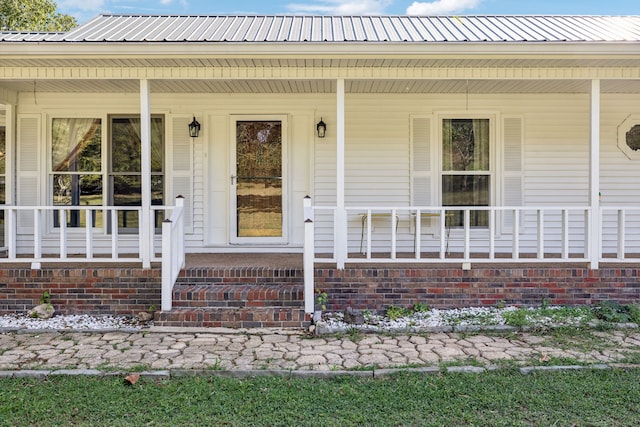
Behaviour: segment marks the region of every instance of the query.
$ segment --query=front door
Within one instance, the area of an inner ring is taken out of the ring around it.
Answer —
[[[286,243],[285,181],[284,164],[286,141],[286,121],[283,116],[276,117],[237,117],[232,120],[234,135],[234,146],[232,164],[231,191],[231,242],[255,244],[266,243]]]

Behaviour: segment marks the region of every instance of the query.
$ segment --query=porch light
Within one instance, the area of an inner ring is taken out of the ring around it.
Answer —
[[[317,133],[318,138],[324,138],[326,133],[326,127],[325,121],[324,123],[321,117],[321,120],[317,123],[316,127]]]
[[[199,134],[201,127],[200,123],[196,120],[195,116],[194,115],[192,122],[188,125],[189,129],[189,133],[190,137],[194,138],[198,138]]]

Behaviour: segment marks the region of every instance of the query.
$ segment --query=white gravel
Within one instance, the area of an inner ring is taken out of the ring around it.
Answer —
[[[492,307],[474,307],[444,310],[433,309],[423,312],[417,312],[405,317],[392,320],[384,316],[366,313],[364,317],[365,323],[360,325],[347,324],[343,319],[343,312],[327,313],[318,324],[326,332],[338,332],[347,329],[355,329],[363,331],[381,332],[408,331],[418,332],[426,329],[446,327],[493,327],[506,325],[506,320],[503,314],[520,309],[514,305],[502,308]],[[531,314],[526,316],[528,324],[538,326],[558,325],[558,319],[552,317],[535,315],[537,309],[529,308]],[[577,317],[564,317],[559,321],[566,326],[577,326],[587,321],[578,315]],[[552,306],[547,309],[548,313],[562,309],[562,306]]]
[[[93,330],[142,329],[145,325],[137,324],[136,320],[129,317],[121,316],[102,316],[80,315],[56,315],[49,319],[39,319],[31,318],[25,315],[4,315],[0,317],[0,330],[14,330],[18,329],[39,330]]]

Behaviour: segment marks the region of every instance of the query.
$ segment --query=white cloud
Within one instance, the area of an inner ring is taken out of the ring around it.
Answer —
[[[295,13],[316,13],[336,15],[365,15],[384,14],[386,8],[394,1],[392,0],[329,0],[322,0],[317,4],[289,4],[286,8]]]
[[[437,1],[425,2],[413,2],[407,9],[407,14],[412,15],[440,15],[461,12],[467,9],[472,9],[479,5],[482,0],[435,0]]]

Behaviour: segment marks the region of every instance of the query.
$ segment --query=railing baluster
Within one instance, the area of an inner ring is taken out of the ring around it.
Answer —
[[[118,221],[118,213],[115,207],[110,210],[111,222],[112,246],[112,258],[117,260],[118,256],[118,230],[119,226]]]
[[[37,207],[34,212],[34,217],[33,215],[34,221],[34,258],[39,260],[42,256],[42,242],[41,219],[41,210]]]
[[[86,255],[88,259],[92,259],[94,254],[93,247],[93,210],[89,209],[85,211],[85,239]]]
[[[519,259],[519,211],[516,207],[511,214],[513,215],[512,226],[513,230],[512,231],[512,258],[515,260]]]
[[[463,212],[464,212],[464,222],[463,226],[464,228],[464,260],[469,262],[470,258],[470,209],[466,208]]]
[[[440,217],[439,221],[440,231],[439,235],[440,239],[440,252],[439,256],[441,260],[445,260],[446,256],[448,239],[449,237],[446,232],[446,211],[444,208],[440,210]]]
[[[9,260],[15,260],[17,257],[17,223],[18,225],[17,216],[17,211],[12,208],[7,208],[6,213],[7,211],[7,241],[6,241],[8,252],[8,256]]]
[[[617,243],[617,256],[618,260],[625,260],[625,247],[626,245],[625,240],[626,226],[625,222],[626,218],[625,217],[625,209],[619,209],[617,215],[618,219],[617,238],[618,242]]]
[[[60,240],[59,244],[60,246],[60,259],[67,259],[67,210],[62,207],[59,211],[59,224],[60,232],[59,230]]]
[[[569,259],[569,243],[570,239],[569,232],[569,214],[567,209],[562,209],[562,251],[561,255],[562,259],[567,260]]]
[[[396,259],[397,241],[397,224],[396,209],[392,209],[391,214],[391,236],[392,240],[391,245],[392,245],[391,250],[391,259],[394,260]]]
[[[371,242],[371,222],[372,224],[371,215],[371,209],[367,210],[367,228],[366,232],[367,236],[367,244],[366,253],[367,259],[371,259],[371,251],[372,247]]]
[[[489,235],[489,259],[495,259],[495,237],[496,215],[496,211],[492,209],[489,212],[489,231],[488,229]]]
[[[422,231],[421,218],[422,214],[419,208],[416,210],[415,225],[414,235],[415,241],[415,257],[418,261],[421,257],[421,229]]]
[[[544,259],[544,212],[542,209],[538,209],[537,211],[537,259]]]
[[[584,212],[584,259],[590,259],[591,253],[591,231],[592,229],[590,225],[591,223],[591,211],[588,207]],[[601,258],[602,254],[601,253],[597,255]]]

